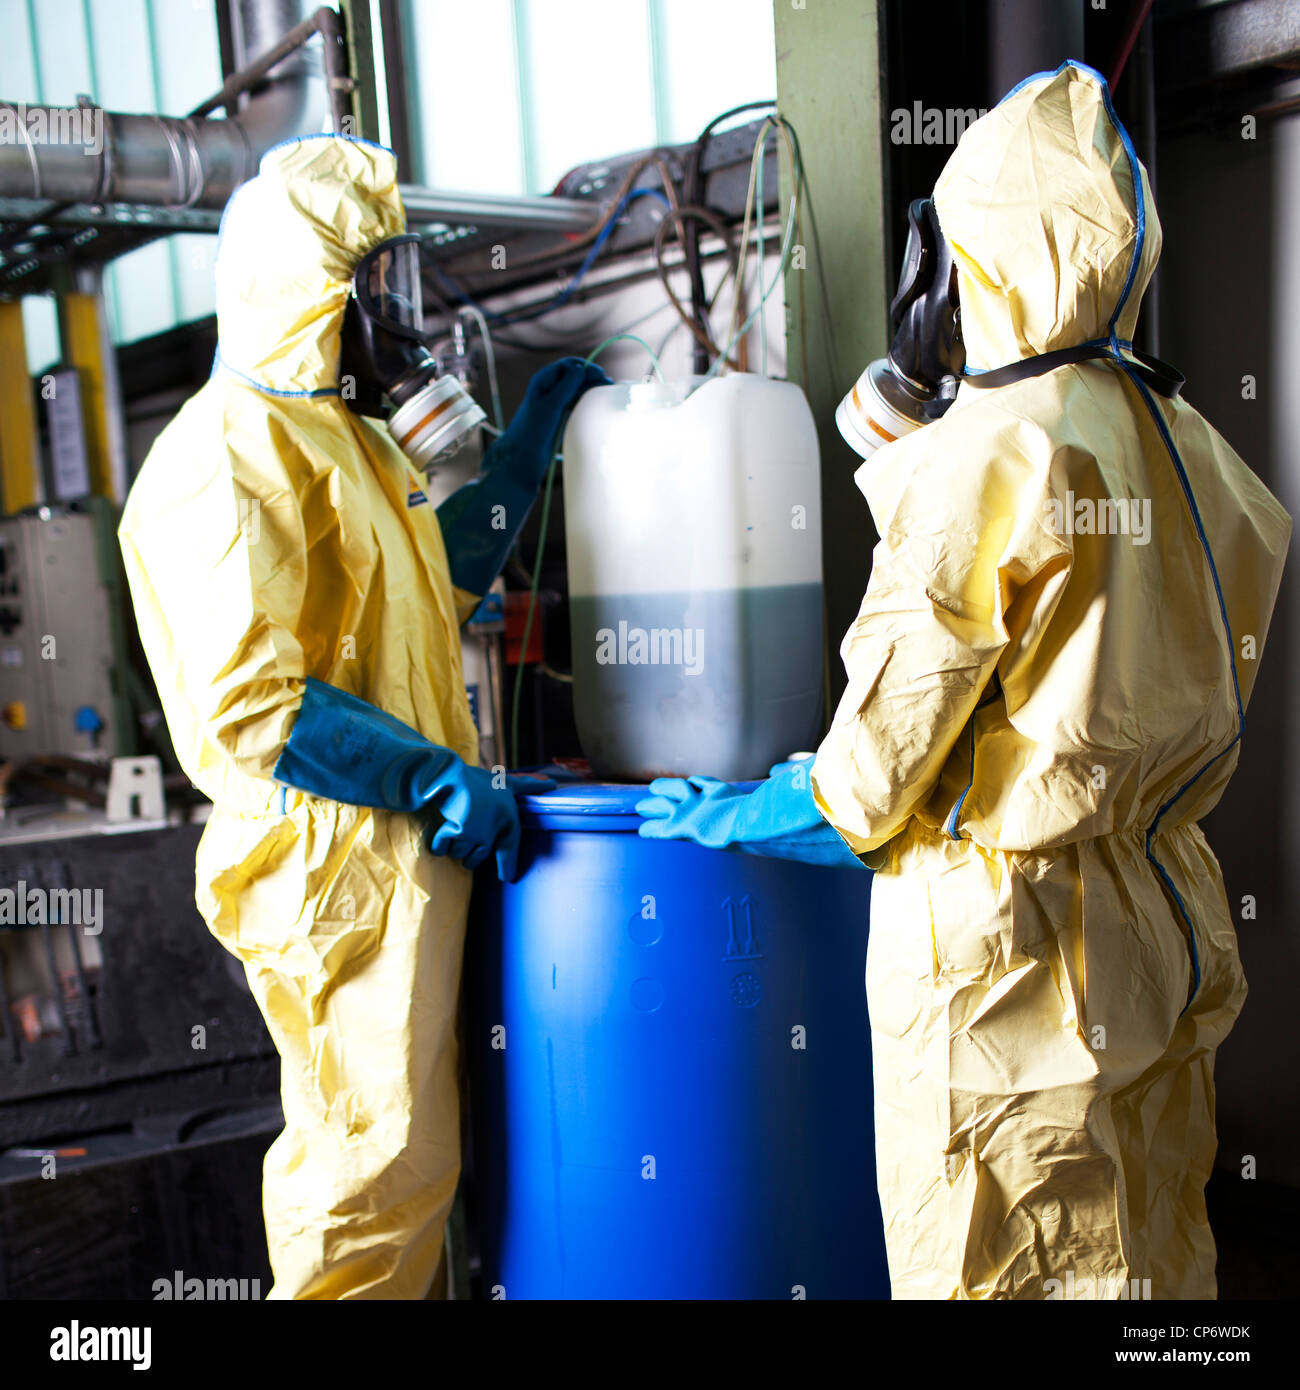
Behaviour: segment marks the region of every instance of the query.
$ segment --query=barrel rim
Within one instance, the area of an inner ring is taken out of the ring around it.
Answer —
[[[641,819],[635,810],[636,804],[650,795],[647,783],[586,782],[563,783],[548,792],[523,795],[518,800],[520,811],[530,819],[545,825],[551,820],[582,818],[598,819],[623,818],[635,823]],[[747,791],[757,786],[759,782],[740,782],[732,784]]]

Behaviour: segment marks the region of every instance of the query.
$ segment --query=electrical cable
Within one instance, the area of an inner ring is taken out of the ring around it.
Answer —
[[[683,187],[683,202],[697,206],[703,204],[703,160],[712,132],[724,122],[748,111],[773,107],[777,104],[774,100],[758,100],[738,105],[714,117],[703,129],[697,139],[688,158]],[[687,268],[690,281],[692,309],[698,326],[707,332],[704,283],[700,262],[698,229],[693,229],[684,243]],[[708,358],[697,345],[694,364],[696,374],[704,372],[708,365]]]
[[[624,175],[616,195],[598,222],[579,236],[569,239],[568,244],[514,262],[512,269],[563,265],[581,246],[602,247],[628,204],[637,197],[655,190],[634,188],[635,181],[646,169],[653,168],[663,184],[665,201],[671,212],[679,212],[676,185],[659,149],[636,161]],[[713,304],[705,304],[699,248],[699,226],[674,221],[675,229],[683,246],[685,263],[691,280],[691,315],[695,325],[691,330],[697,344],[697,361],[707,366],[708,357],[700,358],[700,353],[717,354],[707,315]],[[595,255],[590,253],[569,282],[555,298],[528,310],[498,314],[485,310],[449,272],[435,264],[434,271],[445,282],[459,303],[479,310],[501,327],[530,321],[566,304],[590,268]],[[770,99],[741,104],[711,119],[697,139],[688,160],[687,189],[700,186],[703,154],[715,128],[725,121],[748,111],[769,108],[776,104]],[[683,206],[690,208],[689,219],[709,222],[716,235],[721,220],[716,213],[687,196]],[[656,259],[662,259],[662,222],[656,237]],[[685,312],[666,282],[665,287],[679,313]],[[535,345],[520,342],[515,345],[531,351]],[[729,237],[723,237],[724,243],[730,252]],[[718,222],[710,222],[710,213]]]
[[[761,152],[757,162],[757,186],[755,207],[757,224],[756,229],[756,269],[758,285],[760,318],[759,323],[760,358],[760,374],[767,377],[766,296],[764,282],[765,230],[764,223],[764,204],[765,194],[764,181],[766,158]],[[766,128],[759,143],[764,152],[767,138]]]
[[[690,218],[707,222],[722,243],[728,262],[728,268],[707,308],[711,309],[727,277],[737,275],[738,263],[728,229],[717,214],[708,208],[683,205],[662,220],[656,232],[654,247],[656,266],[661,285],[672,306],[700,345],[712,356],[720,351],[713,337],[707,312],[702,320],[694,313],[688,312],[675,293],[668,278],[668,271],[663,262],[664,234],[671,225],[685,248],[683,232],[685,222]]]
[[[541,355],[584,352],[598,332],[604,332],[606,315],[600,308],[593,306],[594,311],[584,323],[570,327],[556,326],[550,335],[526,338],[497,326],[493,330],[494,343]],[[642,273],[586,286],[586,294],[592,297],[615,291],[644,278],[646,273]],[[659,313],[672,311],[673,305],[665,298],[665,302],[656,305],[622,327],[628,330]],[[570,312],[590,301],[580,297],[581,293],[559,313]],[[724,253],[719,249],[705,249],[703,254],[706,262]],[[682,267],[680,263],[665,268],[670,272]],[[711,310],[717,298],[716,293],[708,306]],[[653,266],[647,274],[657,274]]]
[[[552,495],[558,464],[561,459],[561,446],[558,442],[546,475],[539,526],[538,546],[531,578],[529,604],[521,643],[511,704],[511,732],[510,755],[512,766],[519,767],[518,724],[526,658],[536,611],[544,553],[548,534]],[[653,368],[662,384],[665,380],[658,358],[645,340],[634,334],[618,333],[608,337],[593,350],[585,360],[588,365],[612,343],[621,339],[629,339],[641,345],[650,356]],[[561,443],[568,416],[558,433]]]
[[[682,315],[680,305],[675,302],[670,286],[664,285],[670,302],[659,307],[658,313],[668,309],[676,309],[679,316],[657,348],[657,355],[662,359],[669,343],[676,333],[684,327],[692,329],[692,337],[703,331],[690,314]],[[734,262],[730,262],[705,304],[705,323],[709,340],[708,356],[705,360],[706,368],[709,360],[717,354],[719,350],[713,340],[711,318],[713,312],[729,279],[734,278],[735,268]],[[675,267],[664,267],[666,271],[686,268],[684,259]],[[734,252],[728,242],[727,253],[734,258]],[[717,256],[723,252],[706,253],[706,257]]]
[[[666,379],[662,370],[658,357],[643,338],[635,334],[620,332],[611,335],[606,338],[589,354],[585,360],[588,364],[593,363],[596,357],[614,342],[625,339],[638,343],[650,356],[653,370],[658,377],[661,384],[666,384]]]
[[[527,654],[537,605],[541,572],[549,525],[552,494],[560,453],[558,446],[547,471],[540,519],[538,544],[530,585],[530,598],[520,647],[511,707],[511,765],[517,768],[519,764],[518,725],[524,673],[527,666]]]
[[[656,149],[635,162],[625,173],[604,212],[594,225],[582,233],[568,237],[565,244],[514,261],[512,269],[546,267],[568,261],[576,251],[588,245],[610,226],[619,214],[619,203],[636,188],[636,180],[648,169],[653,169],[658,176],[669,204],[675,206],[677,201],[677,185],[667,165],[664,150]]]
[[[638,196],[656,196],[666,203],[670,214],[661,221],[655,240],[656,267],[671,304],[702,346],[717,352],[709,377],[722,366],[737,367],[728,354],[735,343],[742,338],[764,308],[787,266],[797,223],[802,185],[802,163],[792,128],[780,116],[765,122],[755,143],[740,249],[733,257],[729,232],[719,216],[710,209],[691,204],[679,205],[662,160],[658,163],[669,197],[650,189],[626,188],[590,242],[588,253],[562,293],[542,307],[517,315],[490,315],[466,296],[447,273],[434,266],[461,299],[460,314],[469,313],[478,325],[488,355],[494,410],[500,422],[501,415],[488,317],[507,324],[523,322],[562,307],[591,268],[623,210]],[[782,244],[779,272],[770,286],[765,286],[762,259],[766,247],[762,211],[758,213],[759,302],[736,329],[736,319],[743,310],[744,259],[747,254],[751,218],[756,198],[763,197],[763,163],[768,136],[777,130],[786,150],[792,177],[791,207]],[[665,229],[671,225],[686,249],[685,228],[703,221],[719,236],[729,263],[711,300],[700,294],[697,312],[689,315],[672,290],[662,258]],[[511,703],[511,762],[519,766],[518,727],[526,658],[536,614],[556,475],[561,453],[557,444],[544,485],[537,552],[529,582],[529,599]],[[717,351],[706,316],[716,302],[729,275],[735,286],[728,344]],[[587,357],[588,364],[616,340],[636,341],[646,352],[660,381],[666,381],[657,354],[643,338],[626,331],[606,337]],[[764,334],[763,366],[766,371],[766,343]]]
[[[801,206],[798,215],[796,239],[802,245],[802,219],[806,211],[811,244],[812,262],[816,270],[819,291],[823,305],[828,306],[833,303],[826,280],[824,259],[821,253],[819,232],[815,211],[815,198],[812,188],[802,179],[803,161],[797,129],[782,117],[794,148],[800,172],[799,199]],[[831,330],[829,312],[819,316],[822,332],[825,357],[832,380],[839,381],[844,379],[835,338]],[[806,383],[808,379],[806,295],[800,279],[800,345],[802,365],[802,380]]]
[[[790,124],[779,116],[766,122],[755,143],[740,251],[734,263],[735,294],[729,328],[733,326],[743,306],[743,267],[748,243],[750,216],[754,207],[760,168],[769,134],[776,130],[784,143],[791,171],[792,185],[791,205],[782,246],[779,272],[764,290],[761,263],[759,270],[761,296],[757,306],[734,332],[705,375],[712,376],[722,365],[735,366],[727,355],[733,345],[742,338],[764,307],[787,267],[798,218],[802,181],[802,163]],[[511,762],[519,766],[518,725],[527,652],[537,609],[541,572],[548,532],[553,491],[560,451],[558,446],[547,472],[540,519],[538,548],[529,585],[530,598],[523,633],[511,705]],[[632,340],[644,348],[660,381],[666,381],[658,357],[648,343],[637,335],[624,332],[608,336],[587,357],[588,364],[616,340]],[[674,205],[658,230],[671,223],[680,232],[687,221],[699,215],[699,220],[710,221],[710,210],[692,208],[690,216]],[[684,322],[708,336],[710,331],[685,315],[662,274],[661,277]],[[598,236],[580,273],[585,274],[603,243]],[[656,259],[662,273],[662,236],[656,235]],[[722,287],[722,281],[707,307],[711,308]],[[722,235],[723,245],[730,249],[730,236]],[[634,190],[637,194],[654,190]]]
[[[616,219],[611,221],[591,248],[579,269],[562,292],[553,300],[533,310],[512,317],[509,322],[516,323],[539,317],[563,307],[579,284],[590,270],[597,256],[615,229]],[[625,197],[621,206],[624,208],[639,197],[652,197],[662,201],[672,214],[674,209],[672,202],[656,190],[638,188],[630,191]]]
[[[1113,96],[1122,76],[1139,34],[1153,5],[1154,0],[1142,0],[1141,4],[1133,13],[1121,41],[1108,81]]]
[[[468,316],[476,323],[484,346],[495,426],[498,432],[504,431],[505,426],[496,368],[495,355],[490,330],[484,317],[477,307],[472,305],[463,305],[458,312],[458,316]]]
[[[661,282],[682,323],[689,327],[700,348],[717,352],[705,375],[711,377],[722,367],[737,367],[728,354],[739,342],[741,364],[744,359],[744,337],[757,317],[763,316],[762,366],[766,373],[765,305],[786,272],[799,223],[804,171],[796,133],[785,118],[778,115],[766,120],[755,141],[740,246],[733,259],[729,231],[715,212],[691,201],[679,206],[662,160],[658,163],[669,197],[654,190],[625,187],[603,224],[590,236],[589,252],[557,300],[517,316],[489,315],[465,296],[446,273],[437,268],[461,298],[464,308],[477,311],[486,347],[490,342],[487,317],[506,324],[523,322],[562,307],[590,269],[626,205],[641,195],[659,196],[670,209],[655,233],[655,259]],[[765,226],[761,206],[757,216],[759,302],[736,327],[737,318],[744,312],[744,268],[756,199],[763,199],[763,164],[768,137],[776,131],[789,162],[792,190],[778,270],[770,285],[764,283]],[[672,290],[662,258],[665,230],[671,224],[683,246],[685,264],[690,271],[687,228],[691,227],[698,257],[698,222],[707,223],[722,242],[729,263],[711,299],[705,299],[702,282],[698,298],[692,285],[692,313],[688,314]],[[529,582],[529,599],[511,703],[511,763],[519,764],[518,727],[526,658],[536,613],[556,475],[561,453],[558,443],[544,483],[537,552]],[[708,318],[729,275],[733,278],[734,292],[727,343],[716,350]],[[626,331],[606,337],[586,358],[588,364],[615,341],[632,340],[644,348],[661,383],[665,379],[658,356],[644,339]],[[705,128],[697,149],[715,125],[741,111],[775,103],[754,103],[723,114]]]
[[[791,128],[785,118],[779,116],[769,118],[756,143],[739,253],[742,277],[748,245],[750,214],[753,206],[758,168],[769,129],[779,129],[791,168],[792,190],[786,228],[781,250],[779,271],[755,308],[730,335],[723,349],[724,354],[728,353],[745,335],[786,272],[798,222],[803,183],[802,160]],[[711,378],[720,367],[729,363],[729,359],[720,354],[705,375]],[[739,312],[743,311],[739,295],[733,305],[729,328],[734,325]]]
[[[760,129],[752,152],[739,252],[739,261],[741,266],[740,277],[737,282],[737,292],[727,324],[728,339],[726,351],[729,351],[737,336],[735,325],[741,310],[739,292],[743,281],[745,260],[748,250],[750,223],[755,201],[757,171],[764,158],[767,139],[771,128],[771,118],[767,118]],[[715,361],[710,370],[716,369],[719,361]]]
[[[636,161],[626,172],[604,213],[592,227],[581,233],[567,238],[565,244],[512,261],[511,270],[561,270],[579,250],[607,237],[633,195],[658,192],[649,188],[639,189],[635,187],[636,180],[648,169],[654,169],[664,187],[661,195],[670,207],[676,207],[678,200],[676,184],[661,152],[656,150]],[[435,269],[451,287],[460,302],[473,302],[465,289],[456,283],[452,276],[440,266]],[[460,273],[473,275],[486,272],[488,267],[471,265]]]
[[[498,328],[493,330],[493,342],[536,355],[574,354],[583,355],[597,334],[605,331],[604,319],[608,316],[598,307],[584,322],[571,328],[556,327],[550,335],[526,339]],[[673,311],[671,303],[666,301],[654,305],[620,327],[620,331],[628,332],[661,314]],[[570,313],[580,306],[572,302],[564,308]],[[714,251],[706,254],[710,259],[722,253]],[[621,287],[625,282],[619,281],[616,287]],[[680,268],[675,265],[668,270]],[[599,285],[592,293],[599,291]]]
[[[657,190],[648,188],[635,188],[625,194],[615,209],[615,216],[610,219],[592,244],[578,269],[560,292],[542,304],[523,310],[498,314],[477,303],[462,286],[458,284],[446,270],[434,262],[429,263],[435,274],[448,284],[462,306],[474,309],[499,325],[512,325],[542,317],[565,305],[588,273],[616,226],[618,217],[630,203],[641,197],[653,197],[663,202],[672,211],[675,202]]]
[[[677,317],[655,351],[661,360],[665,355],[669,345],[678,332],[685,326],[682,319]]]

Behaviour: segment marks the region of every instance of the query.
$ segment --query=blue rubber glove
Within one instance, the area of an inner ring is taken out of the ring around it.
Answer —
[[[479,476],[452,494],[437,509],[453,583],[470,594],[484,595],[503,566],[530,511],[548,469],[569,408],[592,386],[610,384],[610,378],[601,368],[570,356],[540,370],[531,380],[522,403],[507,430],[487,447]]]
[[[433,744],[416,731],[367,702],[313,678],[306,679],[303,702],[286,745],[272,773],[275,779],[304,792],[341,802],[433,817],[426,839],[433,853],[453,857],[472,870],[495,853],[498,875],[504,881],[514,881],[520,834],[515,795],[552,789],[555,781],[536,777],[514,777],[471,766],[449,749]]]
[[[811,760],[782,763],[772,768],[768,779],[751,792],[711,777],[660,778],[649,783],[650,796],[636,804],[636,812],[645,818],[637,831],[642,837],[654,839],[687,839],[709,848],[734,849],[761,856],[787,859],[826,866],[863,867],[860,860],[817,810],[811,785]]]

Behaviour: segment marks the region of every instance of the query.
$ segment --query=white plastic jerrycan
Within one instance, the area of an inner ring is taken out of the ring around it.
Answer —
[[[816,745],[822,702],[822,569],[819,454],[812,414],[799,386],[757,375],[733,374],[722,378],[612,385],[588,390],[571,414],[562,445],[576,720],[584,751],[599,776],[640,782],[662,774],[706,774],[733,781],[760,778],[790,751]]]

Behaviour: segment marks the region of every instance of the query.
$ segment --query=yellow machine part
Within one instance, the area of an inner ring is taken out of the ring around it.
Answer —
[[[37,449],[37,423],[27,364],[21,301],[0,302],[0,511],[10,514],[41,501],[40,471]]]

